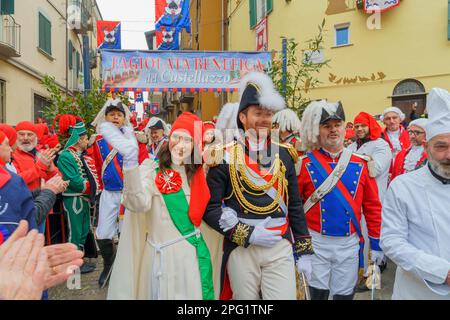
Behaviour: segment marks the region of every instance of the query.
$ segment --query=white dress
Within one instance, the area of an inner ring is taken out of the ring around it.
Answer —
[[[443,284],[450,269],[450,185],[445,185],[431,175],[428,165],[418,170],[397,177],[391,184],[386,195],[383,207],[381,237],[381,246],[386,255],[398,265],[394,286],[393,299],[450,299],[450,286]]]
[[[151,160],[145,160],[140,167],[124,171],[123,203],[127,210],[125,216],[117,253],[110,281],[108,293],[108,299],[140,299],[187,300],[202,299],[201,280],[195,247],[182,238],[180,233],[173,223],[161,194],[154,183],[156,174],[157,163]],[[182,187],[185,193],[188,203],[190,198],[190,190],[184,168],[177,166],[171,167],[180,173],[183,181]],[[159,253],[156,248],[169,242],[177,242],[165,247]]]

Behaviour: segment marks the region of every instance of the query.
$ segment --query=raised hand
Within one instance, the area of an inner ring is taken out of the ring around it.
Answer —
[[[132,168],[138,166],[138,161],[139,149],[137,141],[132,128],[126,127],[123,128],[124,132],[123,134],[113,123],[105,122],[100,125],[99,130],[101,134],[109,144],[121,154],[123,158],[123,162],[124,168]]]

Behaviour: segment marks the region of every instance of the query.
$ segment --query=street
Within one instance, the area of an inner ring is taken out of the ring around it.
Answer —
[[[97,263],[97,267],[95,271],[91,273],[82,275],[81,278],[81,289],[68,289],[66,283],[60,285],[49,290],[49,300],[105,300],[107,295],[107,287],[100,289],[97,282],[102,269],[102,260],[99,256],[99,259],[91,259],[92,261]],[[382,275],[382,282],[381,289],[375,291],[375,300],[390,300],[392,294],[395,271],[395,265],[390,261],[388,261],[388,266]],[[355,294],[355,300],[371,300],[371,291],[367,291],[365,292]]]

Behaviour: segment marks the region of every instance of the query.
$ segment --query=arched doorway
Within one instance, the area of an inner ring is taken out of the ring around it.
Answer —
[[[411,120],[411,114],[413,110],[413,107],[415,107],[415,114],[420,117],[421,114],[423,114],[426,107],[426,93],[424,85],[420,81],[413,79],[406,79],[397,84],[393,91],[392,100],[392,105],[398,107],[405,113],[406,117],[405,122],[409,123]]]

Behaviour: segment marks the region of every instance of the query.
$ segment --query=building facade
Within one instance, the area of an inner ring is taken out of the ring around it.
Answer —
[[[48,94],[41,83],[44,76],[49,75],[54,77],[58,86],[70,95],[83,88],[83,49],[82,34],[89,36],[90,47],[90,71],[92,76],[98,78],[99,74],[96,52],[96,21],[102,19],[95,0],[35,0],[31,1],[13,0],[0,0],[2,9],[0,19],[0,121],[15,125],[18,121],[27,120],[33,121],[42,116],[40,112],[48,102]]]
[[[329,67],[324,67],[318,75],[321,83],[318,87],[309,91],[306,95],[311,99],[327,98],[331,101],[342,101],[350,121],[361,110],[377,115],[387,106],[396,105],[409,114],[414,104],[420,114],[426,106],[426,96],[432,87],[442,87],[450,91],[450,0],[425,1],[421,0],[402,0],[398,6],[380,14],[368,14],[362,8],[362,0],[230,0],[228,4],[228,32],[227,49],[234,51],[257,49],[257,37],[256,26],[267,16],[267,50],[281,51],[281,37],[294,38],[303,48],[306,41],[313,38],[317,34],[318,26],[325,18],[324,49],[318,59],[330,60]]]
[[[182,34],[181,46],[182,50],[205,51],[222,51],[226,50],[226,32],[227,0],[193,0],[190,7],[191,29],[191,34],[187,34],[184,30]],[[221,107],[224,103],[226,98],[225,94],[219,93],[206,92],[204,93],[180,96],[181,100],[180,109],[183,111],[193,111],[200,115],[203,120],[210,120],[219,113]]]

